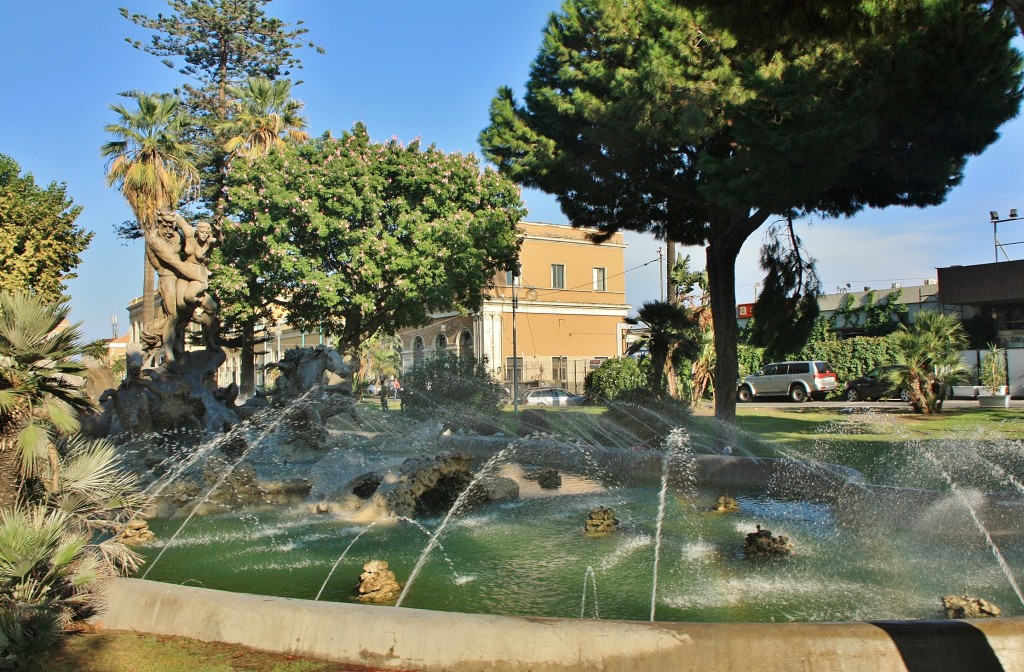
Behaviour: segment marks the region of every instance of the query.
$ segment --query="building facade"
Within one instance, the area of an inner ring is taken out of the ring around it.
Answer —
[[[621,356],[629,308],[625,296],[625,245],[621,233],[597,246],[587,236],[597,232],[557,225],[522,222],[521,229],[520,274],[502,273],[495,276],[480,311],[474,315],[438,314],[426,326],[401,331],[403,369],[423,358],[444,351],[484,358],[496,378],[510,384],[515,376],[524,385],[555,385],[582,392],[585,376],[607,358]]]
[[[946,310],[960,315],[962,321],[973,334],[978,349],[963,354],[969,365],[975,366],[981,361],[983,344],[992,343],[1005,350],[1009,391],[1015,397],[1024,396],[1024,260],[1009,260],[991,263],[938,268],[940,298]]]

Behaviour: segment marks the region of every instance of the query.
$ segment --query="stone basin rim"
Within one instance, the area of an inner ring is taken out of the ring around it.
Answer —
[[[947,621],[902,621],[807,623],[723,623],[649,622],[486,615],[313,601],[237,593],[137,579],[115,578],[106,582],[107,609],[93,621],[104,628],[231,643],[284,654],[301,655],[384,670],[533,672],[555,670],[605,671],[663,669],[720,672],[741,669],[757,672],[810,669],[822,672],[904,671],[922,669],[1024,670],[1024,617]]]

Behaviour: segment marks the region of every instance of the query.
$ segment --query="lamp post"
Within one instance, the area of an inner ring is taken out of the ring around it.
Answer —
[[[516,319],[518,303],[518,294],[520,289],[521,265],[517,264],[513,272],[512,293],[512,352],[513,356],[512,377],[512,392],[514,412],[514,416],[517,420],[519,407],[518,390],[519,379],[518,370],[517,329]],[[530,286],[527,291],[525,299],[534,300],[537,295],[536,290]]]
[[[518,408],[519,404],[518,395],[518,369],[517,346],[517,340],[516,317],[518,301],[516,284],[519,278],[518,269],[513,277],[512,298],[512,351],[513,355],[512,378],[512,392],[514,412],[514,417],[518,420]]]
[[[990,220],[993,226],[994,249],[995,257],[995,262],[999,262],[999,250],[1005,246],[999,242],[997,235],[997,225],[1001,223],[1020,220],[1024,218],[1019,216],[1017,209],[1014,208],[1009,210],[1009,217],[1001,219],[997,211],[990,211]],[[1009,261],[1009,258],[1003,250],[1004,257]],[[1020,244],[1018,243],[1007,243],[1010,244]]]

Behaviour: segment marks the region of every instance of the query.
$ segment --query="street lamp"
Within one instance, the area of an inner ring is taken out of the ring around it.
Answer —
[[[514,412],[514,417],[518,418],[519,399],[518,398],[518,370],[517,333],[516,319],[518,303],[518,296],[520,285],[521,264],[518,264],[513,272],[512,295],[512,347],[513,355],[512,378],[512,392]],[[532,287],[527,289],[525,299],[532,301],[537,298],[537,291]]]
[[[1020,220],[1024,217],[1019,217],[1017,209],[1015,208],[1009,210],[1009,217],[1001,219],[997,211],[990,211],[990,220],[993,226],[994,249],[995,257],[995,262],[999,262],[999,250],[1007,245],[1018,244],[1021,243],[1013,243],[1001,244],[998,239],[997,234],[997,225],[1000,223]],[[1008,262],[1010,260],[1004,249],[1003,252],[1004,256]]]

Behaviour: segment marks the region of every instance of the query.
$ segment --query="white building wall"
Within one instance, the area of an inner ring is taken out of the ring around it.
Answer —
[[[1011,395],[1015,397],[1024,396],[1024,349],[1016,348],[1010,348],[1006,350],[1008,362],[1007,368],[1009,383],[1009,391]]]

